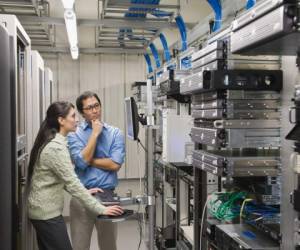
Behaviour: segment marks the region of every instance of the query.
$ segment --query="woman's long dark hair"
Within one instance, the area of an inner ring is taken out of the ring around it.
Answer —
[[[68,102],[53,102],[49,107],[47,111],[45,120],[43,121],[39,130],[32,149],[31,151],[28,169],[27,187],[29,188],[32,177],[34,170],[35,164],[39,158],[41,152],[44,147],[55,137],[56,133],[58,133],[60,129],[60,125],[58,121],[59,117],[65,118],[68,114],[73,107],[74,109],[74,105]]]

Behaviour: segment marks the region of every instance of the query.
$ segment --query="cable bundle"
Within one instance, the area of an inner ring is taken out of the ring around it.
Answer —
[[[241,207],[240,205],[246,197],[246,192],[232,192],[228,193],[216,193],[212,195],[210,200],[208,204],[208,210],[211,215],[220,220],[229,222],[236,218],[240,215],[240,211]]]
[[[251,224],[260,221],[264,224],[274,224],[279,223],[280,217],[280,209],[275,207],[268,206],[259,204],[257,204],[254,202],[250,202],[245,206],[244,210],[244,214],[245,222]]]
[[[280,216],[280,210],[275,207],[258,204],[251,199],[247,198],[247,192],[226,192],[224,193],[216,193],[212,194],[209,200],[208,205],[208,211],[211,215],[217,219],[222,221],[231,222],[236,218],[240,217],[240,223],[244,218],[244,222],[251,224],[261,221],[264,224],[273,224],[278,223]]]

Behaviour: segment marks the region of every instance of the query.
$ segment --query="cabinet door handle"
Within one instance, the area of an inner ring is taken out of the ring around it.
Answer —
[[[295,124],[296,122],[297,121],[293,121],[292,118],[292,111],[297,109],[295,108],[297,107],[290,107],[289,110],[289,120],[291,124]]]

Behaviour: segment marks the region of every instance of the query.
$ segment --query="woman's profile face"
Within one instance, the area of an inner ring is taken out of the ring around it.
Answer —
[[[71,108],[68,114],[65,118],[62,118],[60,124],[67,133],[70,132],[75,132],[76,130],[77,124],[78,122],[75,110],[74,108]]]

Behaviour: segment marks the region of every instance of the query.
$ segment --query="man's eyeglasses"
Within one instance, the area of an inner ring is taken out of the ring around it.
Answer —
[[[95,108],[96,110],[100,109],[100,104],[98,103],[93,104],[95,105],[90,105],[82,109],[88,111],[93,111]]]

